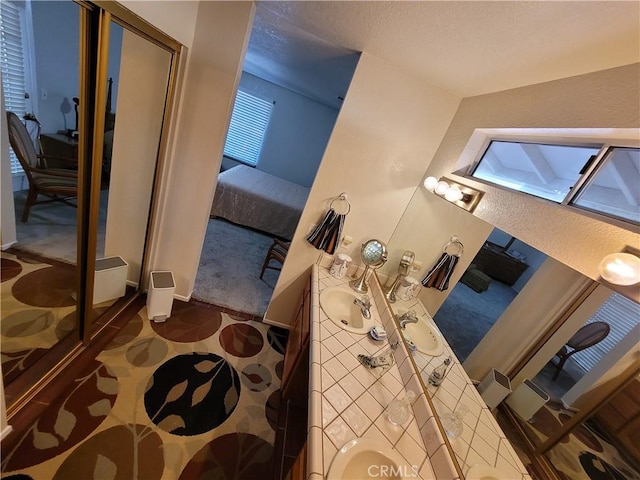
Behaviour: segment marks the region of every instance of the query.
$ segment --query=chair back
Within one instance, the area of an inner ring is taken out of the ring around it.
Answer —
[[[566,344],[574,349],[579,350],[595,345],[604,339],[610,333],[610,326],[605,322],[598,321],[583,326],[571,337]]]
[[[6,111],[9,140],[11,146],[22,167],[31,180],[30,169],[38,167],[38,156],[32,140],[25,126],[16,114],[10,111]]]

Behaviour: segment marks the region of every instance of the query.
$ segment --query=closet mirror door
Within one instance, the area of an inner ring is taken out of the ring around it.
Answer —
[[[92,326],[86,330],[92,333],[102,326],[101,318],[110,318],[109,311],[117,309],[119,304],[137,291],[140,285],[152,197],[172,62],[172,53],[122,24],[114,17],[109,23],[109,48],[106,72],[97,82],[106,93],[104,109],[97,113],[105,126],[95,133],[95,139],[103,145],[100,165],[94,164],[95,173],[100,173],[99,214],[97,224],[98,233],[93,298],[93,307],[87,320]]]
[[[13,184],[13,206],[3,194],[3,226],[7,216],[15,218],[15,239],[3,234],[2,271],[1,334],[2,372],[5,386],[20,378],[33,365],[45,358],[52,364],[79,340],[76,318],[77,280],[77,201],[79,161],[78,137],[83,135],[77,109],[80,102],[81,51],[81,19],[84,7],[72,1],[43,2],[3,1],[1,5],[3,98],[10,148],[3,147],[3,178],[3,188]],[[26,384],[34,384],[38,376],[22,380]]]

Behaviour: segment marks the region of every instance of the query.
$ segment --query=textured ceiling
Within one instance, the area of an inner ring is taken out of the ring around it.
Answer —
[[[640,1],[496,1],[492,2],[434,1],[345,1],[337,2],[315,1],[258,1],[245,70],[330,104],[338,105],[335,98],[345,94],[356,60],[353,53],[364,51],[422,77],[430,83],[463,97],[503,90],[620,66],[640,61]]]

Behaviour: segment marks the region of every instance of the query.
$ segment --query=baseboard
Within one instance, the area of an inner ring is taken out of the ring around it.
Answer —
[[[0,440],[2,440],[9,435],[12,431],[13,430],[11,426],[9,425],[8,424],[0,433]]]
[[[17,243],[17,240],[13,240],[15,241],[8,242],[7,244],[3,244],[0,248],[4,251],[11,247],[13,245]]]
[[[180,300],[185,302],[189,302],[191,298],[192,294],[192,291],[188,296],[178,295],[179,294],[174,294],[174,299]]]
[[[263,323],[272,326],[274,326],[289,330],[291,329],[291,325],[285,324],[272,320],[269,319],[265,317],[262,322]]]

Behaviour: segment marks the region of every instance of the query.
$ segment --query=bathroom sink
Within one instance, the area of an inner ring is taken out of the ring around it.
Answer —
[[[354,300],[363,298],[361,295],[345,287],[332,287],[324,290],[320,293],[320,306],[327,316],[337,325],[343,329],[356,334],[366,334],[375,323],[370,319],[365,319],[359,306],[354,303]]]
[[[365,438],[357,438],[344,445],[336,454],[332,462],[326,480],[363,480],[367,479],[402,480],[416,474],[411,466],[403,459],[401,455],[390,446],[378,440]]]
[[[434,356],[438,356],[442,354],[444,350],[444,344],[442,336],[438,330],[429,322],[423,317],[418,317],[418,323],[408,323],[402,332],[405,339],[411,340],[416,347],[418,351],[424,354]],[[398,316],[402,315],[402,313],[399,312]]]

